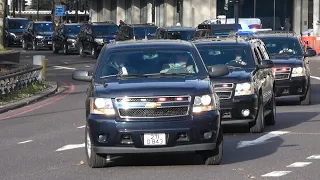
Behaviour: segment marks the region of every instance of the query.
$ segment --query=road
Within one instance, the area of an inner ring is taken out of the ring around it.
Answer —
[[[319,179],[320,155],[319,131],[320,121],[320,92],[320,58],[311,61],[312,75],[312,105],[308,106],[292,105],[280,102],[277,107],[277,124],[272,127],[267,127],[265,133],[259,134],[250,134],[246,132],[244,127],[227,127],[225,135],[224,154],[222,165],[218,166],[207,166],[201,165],[201,159],[197,154],[177,155],[145,155],[113,159],[112,168],[91,169],[86,165],[84,145],[84,125],[85,121],[84,102],[87,83],[76,82],[71,79],[72,69],[92,69],[95,62],[91,57],[81,58],[76,55],[54,55],[49,51],[41,51],[36,53],[32,51],[23,52],[21,53],[22,63],[32,63],[32,55],[41,54],[47,56],[48,63],[47,79],[52,80],[57,80],[60,85],[70,88],[63,93],[49,98],[29,106],[5,113],[0,115],[0,172],[1,180],[14,180],[18,179],[29,180],[57,179],[62,180],[76,179],[81,180],[93,179],[132,180],[189,180],[212,179],[227,180],[232,179],[269,179],[312,180]]]

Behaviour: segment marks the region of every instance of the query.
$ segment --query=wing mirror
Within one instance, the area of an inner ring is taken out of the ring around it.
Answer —
[[[212,78],[218,77],[225,76],[229,74],[229,68],[227,66],[223,65],[216,65],[211,67],[211,72],[209,72],[209,76]]]
[[[309,47],[306,51],[305,55],[303,56],[308,57],[312,57],[317,55],[316,51],[314,49],[310,48]]]
[[[274,66],[274,64],[272,60],[263,60],[261,64],[262,65],[258,65],[258,68],[261,69],[273,68]]]
[[[75,70],[72,74],[72,79],[74,80],[81,81],[90,82],[92,80],[92,76],[90,76],[88,71],[84,70]]]

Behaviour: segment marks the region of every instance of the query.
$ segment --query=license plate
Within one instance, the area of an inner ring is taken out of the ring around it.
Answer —
[[[49,40],[48,44],[52,44],[51,40],[50,42]]]
[[[162,145],[166,145],[166,134],[162,133],[163,134],[150,133],[152,134],[144,134],[144,145],[147,146],[153,146]]]

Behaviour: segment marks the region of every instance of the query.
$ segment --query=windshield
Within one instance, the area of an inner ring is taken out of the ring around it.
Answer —
[[[225,46],[214,45],[210,46],[197,46],[198,49],[205,64],[208,68],[211,68],[212,66],[220,64],[228,66],[230,68],[239,68],[243,69],[248,68],[252,68],[254,67],[254,63],[249,53],[250,53],[249,48],[248,50],[246,46]]]
[[[282,39],[262,39],[263,43],[264,42],[267,49],[271,57],[272,56],[283,56],[281,55],[290,56],[303,56],[303,54],[301,46],[298,40],[294,39],[284,38]]]
[[[9,29],[24,29],[28,22],[28,20],[10,20],[8,21]]]
[[[78,34],[80,31],[81,26],[79,25],[65,25],[64,28],[64,32],[65,34],[74,35]]]
[[[123,76],[138,75],[158,75],[164,73],[161,75],[171,74],[173,73],[177,75],[195,75],[199,73],[199,70],[194,58],[189,50],[175,50],[167,48],[159,49],[158,47],[157,49],[150,47],[152,48],[136,49],[128,49],[120,51],[108,53],[104,56],[102,61],[97,70],[97,78],[106,76],[119,75]]]
[[[226,29],[221,29],[223,30],[212,30],[212,36],[228,36],[231,34],[229,33],[236,32],[234,29],[228,29],[230,30]]]
[[[194,36],[195,30],[193,31],[168,31],[167,34],[167,39],[177,39],[186,40],[190,40],[194,39]]]
[[[34,30],[37,32],[53,32],[53,30],[52,23],[34,23]]]
[[[104,36],[115,35],[118,30],[118,26],[114,25],[95,25],[97,26],[93,26],[93,34],[96,36]]]
[[[150,27],[134,27],[134,34],[137,39],[144,39],[146,35],[149,38],[153,38],[155,35],[155,33],[157,29],[157,27],[153,27],[154,26]]]

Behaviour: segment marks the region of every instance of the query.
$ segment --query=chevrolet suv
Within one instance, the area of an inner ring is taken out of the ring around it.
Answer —
[[[96,67],[91,75],[88,71],[79,70],[73,71],[73,79],[90,82],[85,103],[86,109],[85,147],[88,164],[92,168],[107,166],[106,157],[116,155],[154,153],[170,153],[197,152],[203,156],[205,165],[219,165],[222,159],[223,143],[223,135],[220,123],[219,101],[211,83],[210,78],[227,75],[229,70],[224,66],[216,67],[215,71],[208,73],[196,48],[193,43],[173,40],[158,40],[138,41],[133,40],[113,43],[104,47],[97,61]]]
[[[24,30],[22,37],[22,46],[24,50],[27,50],[32,45],[32,49],[36,51],[40,48],[47,48],[51,50],[52,48],[52,36],[54,29],[54,24],[51,22],[41,21],[37,21],[39,22],[29,22],[25,29]]]
[[[68,54],[71,52],[75,52],[77,51],[76,44],[76,39],[78,34],[80,30],[81,24],[75,23],[69,23],[67,24],[61,24],[56,28],[52,37],[53,45],[52,44],[53,53],[59,53],[60,50],[63,50],[64,54]]]

